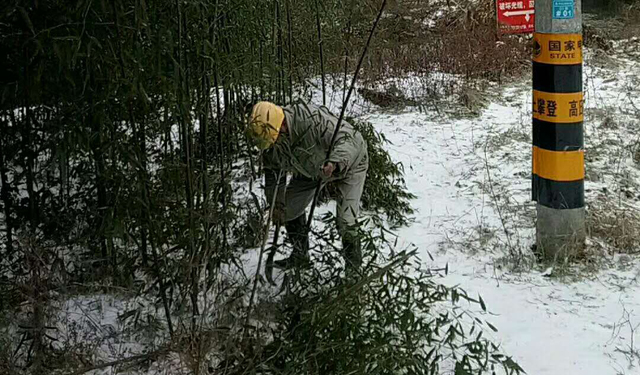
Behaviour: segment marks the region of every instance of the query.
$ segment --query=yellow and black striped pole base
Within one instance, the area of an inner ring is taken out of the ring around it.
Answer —
[[[581,19],[559,20],[554,18],[553,11],[557,0],[536,0],[536,31],[533,42],[533,106],[532,197],[538,204],[537,245],[549,259],[564,254],[563,250],[571,251],[584,242],[584,180],[585,176],[583,123],[584,119],[584,105],[582,75],[582,46]],[[576,0],[576,6],[580,6],[580,1]]]
[[[571,209],[584,207],[584,137],[583,133],[584,105],[582,86],[582,34],[551,34],[535,33],[534,37],[533,84],[533,197],[539,204],[556,209]]]

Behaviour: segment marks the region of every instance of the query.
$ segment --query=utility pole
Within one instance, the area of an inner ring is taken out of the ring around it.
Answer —
[[[582,0],[535,0],[535,24],[533,62],[533,166],[532,190],[533,200],[537,202],[537,246],[547,260],[555,260],[574,254],[584,246],[586,236],[585,219],[584,176],[585,178],[583,116],[584,107],[582,73]]]

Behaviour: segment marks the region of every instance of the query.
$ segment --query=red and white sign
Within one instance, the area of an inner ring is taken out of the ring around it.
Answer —
[[[497,0],[497,18],[499,33],[504,34],[531,33],[535,31],[535,0],[519,0],[515,1],[505,0]]]

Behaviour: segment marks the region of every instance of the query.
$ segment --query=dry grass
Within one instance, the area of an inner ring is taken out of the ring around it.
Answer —
[[[640,1],[633,4],[627,4],[611,1],[611,9],[597,10],[591,9],[585,16],[585,20],[587,24],[584,29],[585,39],[585,46],[592,48],[611,49],[611,41],[618,41],[632,38],[640,35]]]
[[[609,252],[628,254],[640,254],[640,210],[633,207],[627,206],[613,202],[609,199],[600,199],[593,202],[589,208],[587,218],[587,227],[590,237],[602,240],[611,247]]]
[[[482,0],[475,2],[463,2],[454,7],[442,7],[441,3],[426,3],[422,1],[408,1],[403,3],[403,8],[392,16],[383,19],[377,38],[366,63],[363,78],[366,82],[413,73],[428,74],[436,71],[455,75],[468,80],[482,79],[500,82],[501,80],[520,75],[526,72],[530,61],[530,37],[517,35],[498,37],[495,20],[494,2],[490,0]],[[336,60],[334,70],[341,71],[344,62]]]

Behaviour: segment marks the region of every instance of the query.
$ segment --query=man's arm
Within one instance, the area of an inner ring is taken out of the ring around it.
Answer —
[[[337,134],[333,149],[327,161],[335,165],[335,170],[334,174],[339,175],[344,175],[353,164],[361,153],[364,141],[359,133],[357,133],[349,123],[343,120],[342,124]],[[327,121],[333,126],[328,126],[323,135],[323,141],[328,149],[330,146],[331,140],[337,124],[337,121]],[[334,120],[336,118],[332,116]]]

